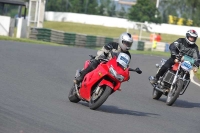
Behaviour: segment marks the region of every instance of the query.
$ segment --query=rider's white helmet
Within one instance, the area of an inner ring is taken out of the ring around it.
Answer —
[[[130,50],[131,47],[133,42],[133,39],[130,33],[122,33],[119,38],[119,45],[123,51],[127,51]]]

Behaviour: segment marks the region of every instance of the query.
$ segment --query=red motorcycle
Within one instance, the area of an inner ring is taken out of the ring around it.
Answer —
[[[94,110],[98,108],[106,101],[109,96],[110,95],[117,90],[120,90],[121,83],[129,80],[129,71],[134,71],[141,75],[142,71],[138,68],[135,69],[129,68],[130,57],[126,54],[124,53],[120,53],[117,55],[112,54],[112,59],[108,60],[103,58],[98,60],[102,61],[101,62],[96,69],[86,74],[82,82],[80,85],[74,84],[71,89],[68,96],[69,100],[74,103],[78,103],[80,100],[88,102],[89,104],[90,109]],[[95,57],[90,55],[92,59],[85,62],[84,69],[89,65],[89,64]],[[79,76],[81,70],[77,70],[75,77]]]

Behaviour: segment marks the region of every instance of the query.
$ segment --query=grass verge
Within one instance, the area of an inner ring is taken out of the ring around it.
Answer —
[[[200,81],[200,69],[198,69],[197,73],[195,75]]]
[[[48,42],[33,40],[29,39],[17,38],[4,36],[0,36],[0,40],[6,40],[11,41],[24,42],[38,44],[54,45],[59,45],[59,44]]]
[[[142,51],[130,50],[130,53],[133,54],[137,54],[150,55],[162,56],[169,57],[170,55],[171,54],[166,52],[152,51]]]

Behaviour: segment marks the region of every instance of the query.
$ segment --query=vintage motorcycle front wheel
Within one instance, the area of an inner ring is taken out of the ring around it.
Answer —
[[[181,91],[184,83],[183,82],[182,80],[177,80],[177,81],[175,85],[171,91],[170,90],[167,96],[166,104],[169,106],[172,106],[176,100],[178,98]]]
[[[112,92],[112,89],[108,86],[103,86],[103,88],[102,86],[99,90],[97,94],[96,91],[97,88],[92,92],[90,102],[89,100],[89,105],[90,109],[94,110],[100,107],[107,99]]]
[[[157,100],[161,98],[159,97],[161,97],[163,93],[159,91],[154,88],[153,90],[152,97],[152,98]]]

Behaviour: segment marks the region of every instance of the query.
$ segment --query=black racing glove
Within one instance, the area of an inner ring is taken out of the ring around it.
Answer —
[[[105,49],[110,51],[111,49],[112,51],[113,47],[111,43],[109,43],[103,47],[105,48]]]

